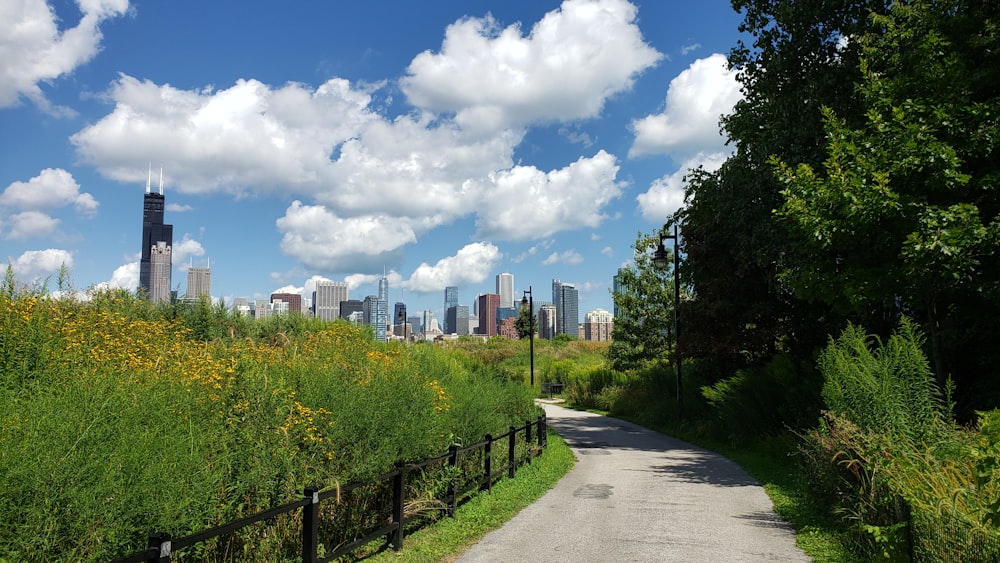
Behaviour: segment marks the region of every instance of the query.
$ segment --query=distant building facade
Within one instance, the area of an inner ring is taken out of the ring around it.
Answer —
[[[498,327],[497,318],[497,310],[499,306],[500,295],[496,294],[484,294],[479,296],[478,300],[479,320],[479,328],[477,334],[488,336],[496,336]]]
[[[496,292],[499,296],[499,303],[498,307],[505,308],[514,308],[514,278],[512,273],[501,273],[496,276]]]
[[[166,241],[159,241],[151,248],[150,257],[150,287],[147,295],[150,302],[155,303],[169,303],[171,299],[171,256],[172,250]]]
[[[456,332],[455,327],[449,324],[447,313],[452,307],[458,306],[458,286],[446,286],[444,293],[444,307],[445,317],[444,321],[443,332],[447,334]]]
[[[519,336],[516,325],[517,317],[508,317],[499,322],[498,333],[500,336],[515,340],[519,339]]]
[[[553,291],[553,301],[556,311],[556,332],[559,334],[567,334],[576,338],[579,333],[579,299],[578,292],[575,285],[561,282],[557,279],[553,279],[552,285]]]
[[[211,298],[211,271],[209,267],[202,268],[190,266],[187,273],[187,285],[186,289],[185,300],[190,301],[196,301],[203,296]]]
[[[550,304],[544,304],[539,309],[537,318],[538,325],[539,337],[545,339],[553,339],[557,333],[556,326],[556,309],[554,305]]]
[[[317,281],[313,294],[312,305],[314,317],[326,321],[332,321],[342,317],[341,307],[341,303],[348,300],[348,286],[346,282],[323,281]]]
[[[613,330],[614,318],[611,313],[603,309],[599,308],[586,313],[583,334],[583,339],[590,341],[609,341]]]
[[[348,299],[340,302],[339,315],[341,319],[349,320],[352,314],[356,314],[356,316],[363,316],[364,305],[362,301],[358,300],[352,300]]]
[[[272,305],[272,312],[295,313],[302,314],[302,297],[300,294],[286,293],[272,293],[270,297],[270,301]]]

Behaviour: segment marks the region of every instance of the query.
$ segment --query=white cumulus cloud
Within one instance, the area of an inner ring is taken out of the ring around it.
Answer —
[[[8,216],[4,222],[7,233],[4,238],[15,240],[46,237],[53,234],[59,226],[60,221],[43,213],[35,211],[27,211]]]
[[[509,240],[528,240],[545,237],[561,231],[598,226],[606,217],[603,211],[606,205],[621,195],[623,185],[615,179],[620,166],[614,156],[602,150],[590,158],[582,157],[567,167],[547,173],[531,166],[521,166],[495,173],[491,178],[491,185],[484,191],[477,221],[480,237]]]
[[[77,211],[86,216],[93,216],[97,211],[98,203],[91,194],[80,192],[80,186],[67,170],[47,168],[26,182],[19,181],[10,183],[0,196],[0,206],[14,207],[23,210],[41,211],[73,205]]]
[[[292,82],[276,89],[253,79],[240,81],[226,89],[183,90],[121,74],[107,95],[116,105],[111,113],[71,137],[79,155],[104,175],[123,182],[143,183],[146,171],[136,168],[136,162],[147,162],[153,155],[162,163],[172,186],[185,193],[225,192],[235,194],[270,193],[278,189],[313,192],[323,183],[323,176],[330,163],[330,154],[341,144],[355,136],[363,124],[375,118],[368,108],[370,96],[366,91],[353,89],[347,80],[334,78],[315,88]]]
[[[72,113],[70,109],[51,106],[39,84],[50,81],[72,72],[81,65],[91,60],[99,52],[102,36],[99,25],[106,19],[124,14],[128,9],[128,0],[81,0],[76,3],[83,14],[76,26],[60,30],[58,17],[45,0],[3,0],[0,7],[0,54],[0,108],[17,105],[22,96],[33,101],[41,110],[62,114]]]
[[[500,258],[500,250],[490,242],[476,242],[465,246],[453,256],[443,258],[433,265],[423,263],[416,268],[409,280],[403,283],[404,288],[411,291],[423,293],[442,291],[447,286],[460,286],[468,284],[478,284],[487,278],[493,271]]]
[[[324,206],[305,205],[295,200],[283,216],[276,223],[279,230],[285,234],[280,245],[285,254],[295,257],[308,267],[324,271],[352,271],[359,262],[373,264],[377,261],[372,258],[394,251],[405,245],[416,241],[416,235],[410,222],[383,215],[371,215],[355,217],[341,217]]]
[[[571,120],[598,116],[608,96],[630,88],[636,76],[659,61],[663,56],[644,41],[636,22],[637,7],[624,0],[567,0],[556,10],[549,12],[525,34],[517,24],[501,29],[492,17],[463,19],[449,26],[439,53],[423,52],[412,60],[401,85],[410,102],[419,107],[454,114],[462,127],[496,129],[538,121]]]
[[[719,152],[708,154],[700,153],[682,164],[679,170],[655,180],[647,191],[637,196],[640,212],[645,219],[653,223],[663,223],[671,215],[681,208],[684,203],[684,177],[690,170],[701,166],[708,172],[713,172],[718,169],[727,158],[726,154]]]
[[[634,143],[629,152],[629,157],[655,154],[667,154],[678,160],[686,160],[700,152],[709,153],[722,152],[726,140],[720,133],[720,118],[731,111],[741,94],[735,70],[728,70],[726,56],[719,54],[714,54],[709,57],[697,60],[671,81],[667,92],[665,110],[661,113],[648,115],[632,122],[632,127],[636,135]]]
[[[37,283],[48,277],[57,275],[63,266],[70,270],[73,265],[73,255],[70,251],[59,249],[47,249],[43,250],[28,250],[16,258],[9,258],[9,263],[13,270],[16,279],[22,283],[31,284]]]

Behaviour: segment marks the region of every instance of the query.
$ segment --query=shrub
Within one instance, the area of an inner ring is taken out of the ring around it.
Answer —
[[[859,426],[863,431],[899,434],[918,441],[932,436],[941,426],[944,421],[942,410],[944,404],[925,355],[922,350],[923,338],[913,323],[904,317],[896,331],[883,346],[876,337],[867,335],[862,328],[852,325],[848,326],[836,341],[832,340],[819,357],[818,366],[824,377],[822,396],[827,409]]]
[[[740,370],[733,376],[701,388],[701,392],[711,409],[714,427],[711,431],[719,438],[736,441],[774,435],[790,428],[802,428],[817,416],[820,410],[820,392],[821,384],[814,369],[797,366],[788,355],[778,355],[761,368]]]

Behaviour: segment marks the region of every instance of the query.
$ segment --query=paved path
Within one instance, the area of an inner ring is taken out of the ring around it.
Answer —
[[[714,453],[621,420],[545,404],[548,424],[570,444],[579,462],[551,491],[502,527],[488,535],[459,558],[458,562],[661,562],[810,561],[795,545],[793,530],[774,513],[772,505],[762,488],[734,463]]]

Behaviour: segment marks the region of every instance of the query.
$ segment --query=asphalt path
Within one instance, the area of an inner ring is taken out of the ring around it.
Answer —
[[[457,560],[464,563],[479,562],[708,562],[811,561],[795,544],[794,530],[777,516],[763,488],[737,465],[722,456],[625,421],[545,404],[547,423],[568,442],[579,462],[553,489],[498,530],[490,533]]]

